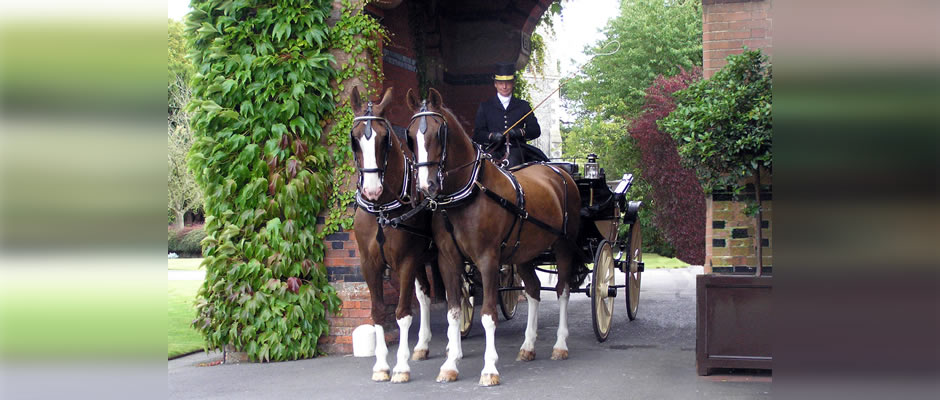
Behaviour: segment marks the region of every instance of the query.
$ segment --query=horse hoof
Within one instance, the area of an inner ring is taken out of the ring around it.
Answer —
[[[428,359],[428,352],[427,348],[422,350],[415,350],[411,358],[413,361],[417,361],[424,360]]]
[[[389,381],[390,379],[389,373],[386,369],[382,371],[374,371],[372,376],[372,380],[376,382],[380,382]]]
[[[391,380],[392,383],[405,383],[410,381],[410,372],[395,372],[392,377]]]
[[[553,350],[551,360],[566,360],[568,357],[568,350],[554,349]]]
[[[451,370],[441,370],[436,380],[436,381],[441,383],[448,382],[452,382],[457,380],[458,376],[457,371]]]
[[[497,374],[481,374],[479,385],[484,387],[493,386],[499,385],[500,381],[500,376]]]
[[[520,350],[517,357],[516,361],[530,361],[534,360],[535,356],[535,351]]]

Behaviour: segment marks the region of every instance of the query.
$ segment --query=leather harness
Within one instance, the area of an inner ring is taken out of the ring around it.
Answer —
[[[511,259],[520,246],[523,225],[527,221],[538,227],[563,238],[566,236],[568,221],[568,200],[567,181],[562,173],[556,167],[542,163],[529,163],[522,167],[540,164],[548,167],[561,177],[565,188],[563,202],[563,227],[559,229],[531,215],[526,211],[524,190],[512,173],[494,163],[491,156],[483,151],[478,144],[474,144],[475,156],[474,161],[444,172],[447,152],[447,140],[448,132],[446,119],[439,113],[428,111],[425,102],[419,111],[412,118],[410,126],[418,119],[420,132],[424,132],[427,126],[426,117],[440,118],[443,126],[439,132],[443,148],[440,160],[415,163],[414,168],[437,165],[439,183],[442,189],[444,177],[456,171],[472,165],[473,169],[470,179],[462,188],[453,194],[443,196],[439,195],[429,201],[430,196],[425,196],[425,201],[433,212],[440,209],[445,225],[460,255],[466,260],[466,256],[460,247],[455,236],[453,225],[450,220],[446,209],[458,207],[471,199],[479,191],[508,211],[516,216],[501,243],[500,249],[506,248],[518,222],[519,227],[517,231],[515,243],[507,259]],[[509,179],[516,193],[516,201],[512,202],[489,189],[479,180],[484,160],[489,162]]]

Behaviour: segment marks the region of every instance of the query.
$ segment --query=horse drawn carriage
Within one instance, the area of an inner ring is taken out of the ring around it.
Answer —
[[[379,104],[363,103],[354,89],[352,103],[356,115],[350,138],[360,175],[354,228],[361,255],[362,272],[371,292],[376,341],[376,363],[373,368],[373,381],[407,382],[410,378],[408,332],[412,321],[411,296],[415,293],[421,306],[420,329],[412,360],[427,359],[429,338],[429,281],[424,264],[436,262],[447,300],[447,357],[436,380],[442,383],[457,380],[457,361],[463,357],[460,340],[473,324],[474,297],[481,297],[480,320],[485,331],[486,347],[480,385],[499,385],[495,339],[497,307],[505,318],[513,317],[522,290],[527,298],[529,320],[517,361],[534,360],[541,290],[554,290],[559,298],[559,326],[550,359],[567,360],[567,304],[571,292],[585,292],[591,299],[595,335],[600,342],[608,338],[618,289],[624,289],[629,319],[636,318],[642,263],[642,235],[637,217],[641,202],[627,201],[626,194],[633,180],[629,173],[610,187],[593,154],[580,174],[576,164],[560,162],[539,162],[507,169],[501,168],[491,154],[473,144],[453,113],[444,106],[439,92],[431,88],[428,100],[422,101],[409,89],[405,102],[414,113],[405,137],[398,137],[383,115],[392,97],[389,89]],[[389,375],[383,325],[385,318],[381,279],[387,268],[397,276],[402,288],[395,316],[401,333],[394,375]],[[537,271],[557,274],[555,288],[542,287]],[[615,269],[626,273],[625,284],[616,284]]]
[[[618,181],[607,181],[604,169],[599,166],[596,155],[590,154],[583,166],[584,174],[580,173],[578,164],[569,162],[553,162],[549,163],[566,171],[575,179],[581,196],[581,223],[578,240],[583,267],[575,273],[581,275],[580,281],[590,275],[590,279],[585,286],[570,291],[584,293],[592,299],[592,317],[594,334],[599,342],[605,341],[609,335],[615,301],[619,289],[624,289],[628,319],[632,321],[636,318],[639,300],[641,277],[644,267],[642,259],[642,233],[638,219],[638,213],[641,203],[637,201],[628,201],[626,195],[633,182],[633,174],[626,174]],[[499,307],[504,319],[513,319],[523,288],[513,265],[502,265],[500,269]],[[463,285],[464,299],[461,309],[463,315],[462,336],[467,336],[472,326],[474,309],[482,289],[480,275],[473,264],[468,263],[465,268]],[[536,261],[539,265],[537,271],[555,275],[555,258],[553,252],[547,251],[541,254]],[[625,274],[624,284],[616,284],[615,270]],[[550,287],[542,287],[541,290],[555,290]]]

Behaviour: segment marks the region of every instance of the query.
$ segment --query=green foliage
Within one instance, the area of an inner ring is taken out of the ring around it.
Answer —
[[[174,252],[183,255],[200,255],[202,251],[201,242],[206,236],[205,230],[201,227],[177,230],[175,229],[168,229],[168,252]]]
[[[644,100],[645,90],[658,75],[671,76],[679,72],[681,67],[687,69],[702,65],[702,36],[701,3],[696,0],[635,0],[622,2],[620,15],[610,21],[605,29],[606,39],[589,49],[589,53],[603,53],[613,50],[604,46],[616,39],[622,45],[618,52],[609,56],[599,56],[583,68],[583,74],[568,81],[563,88],[562,96],[580,106],[582,114],[598,114],[605,118],[616,116],[630,118],[640,113]]]
[[[727,58],[728,64],[716,73],[711,79],[700,81],[675,94],[677,105],[675,110],[659,122],[661,129],[671,134],[679,144],[679,151],[684,164],[694,168],[706,191],[731,187],[738,191],[743,188],[742,179],[752,176],[759,167],[772,172],[772,69],[765,56],[758,50],[751,50],[739,55],[732,55]]]
[[[231,345],[258,361],[299,359],[315,355],[319,337],[327,333],[326,313],[338,313],[340,301],[325,275],[323,236],[352,223],[346,206],[352,198],[331,186],[346,180],[351,172],[345,137],[348,131],[348,107],[333,107],[346,79],[363,76],[368,81],[382,30],[373,19],[355,15],[345,2],[341,19],[332,29],[325,24],[333,6],[331,0],[277,1],[256,5],[247,1],[195,0],[185,28],[193,49],[191,57],[195,67],[193,98],[189,106],[196,139],[190,154],[190,165],[205,195],[206,237],[203,241],[207,279],[199,292],[194,326],[206,339],[207,349]],[[350,55],[350,63],[335,63],[331,48]],[[330,208],[325,228],[317,232],[316,217]],[[355,55],[371,52],[369,64],[356,63]],[[341,121],[329,133],[323,130],[333,121]]]

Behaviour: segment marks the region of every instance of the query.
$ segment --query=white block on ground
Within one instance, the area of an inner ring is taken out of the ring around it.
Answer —
[[[354,329],[352,336],[353,348],[353,355],[356,357],[371,357],[375,355],[375,349],[376,345],[375,338],[375,329],[373,325],[363,324]]]

